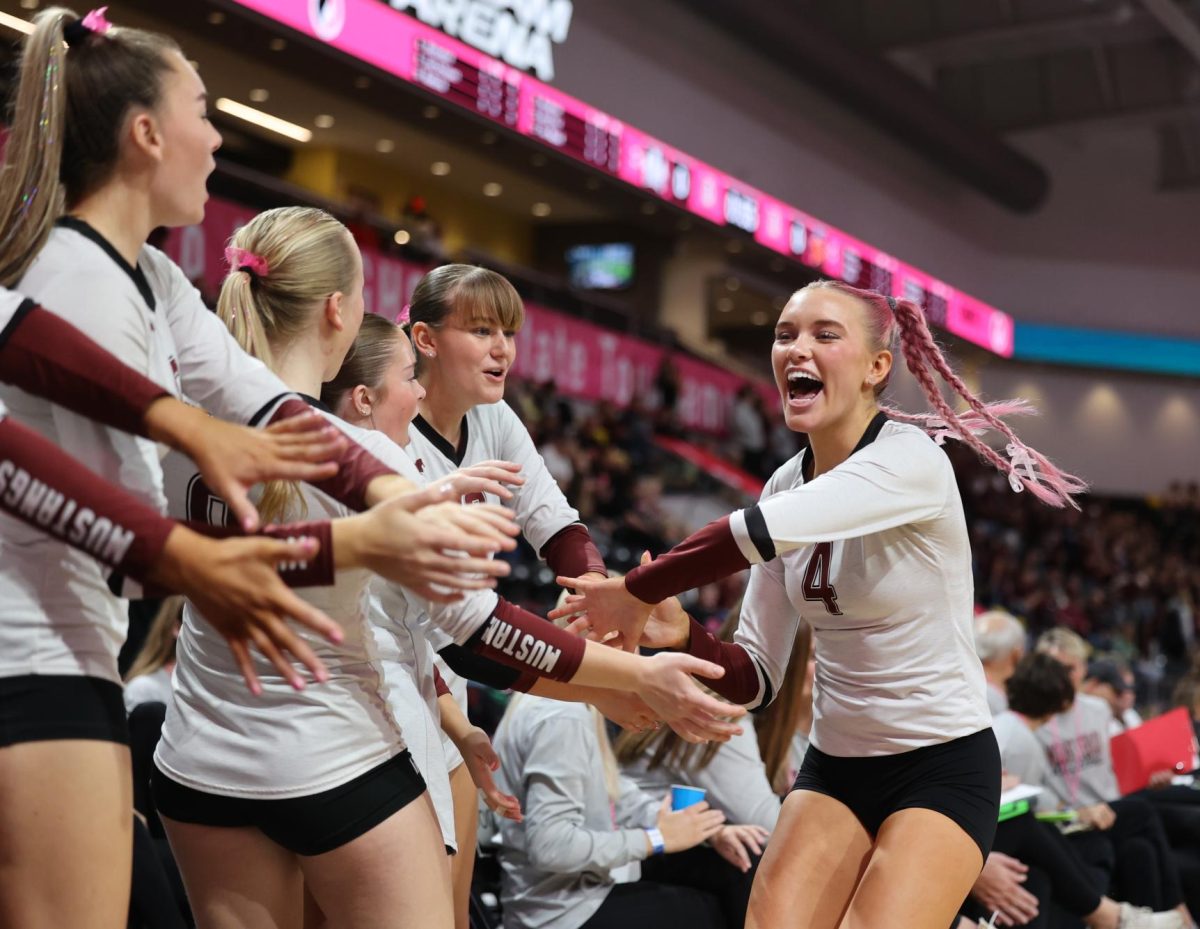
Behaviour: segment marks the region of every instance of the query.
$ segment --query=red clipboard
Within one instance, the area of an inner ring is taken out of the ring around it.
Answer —
[[[1163,714],[1135,728],[1114,736],[1111,740],[1111,756],[1120,791],[1123,796],[1147,787],[1150,776],[1155,772],[1169,770],[1176,774],[1188,773],[1197,767],[1197,742],[1188,710],[1181,707]]]

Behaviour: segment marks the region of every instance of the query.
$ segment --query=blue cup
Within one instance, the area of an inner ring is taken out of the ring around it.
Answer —
[[[704,801],[706,796],[706,789],[682,785],[671,785],[671,807],[673,811],[681,810]]]

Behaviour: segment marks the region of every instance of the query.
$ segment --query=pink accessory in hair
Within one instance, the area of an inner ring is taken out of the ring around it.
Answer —
[[[95,9],[86,14],[81,21],[82,26],[91,32],[102,35],[107,33],[112,28],[112,24],[107,20],[106,15],[108,7],[104,6]]]
[[[410,304],[405,304],[396,319],[396,323],[401,326],[407,325],[410,321],[410,311],[411,307]]]
[[[228,246],[225,251],[225,259],[231,271],[246,271],[256,277],[266,277],[268,273],[268,265],[265,259],[247,250],[234,246]]]

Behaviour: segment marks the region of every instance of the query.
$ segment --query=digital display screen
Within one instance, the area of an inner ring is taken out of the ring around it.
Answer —
[[[614,290],[626,288],[633,282],[635,249],[631,243],[605,243],[573,246],[566,251],[570,285],[576,288],[587,290]]]

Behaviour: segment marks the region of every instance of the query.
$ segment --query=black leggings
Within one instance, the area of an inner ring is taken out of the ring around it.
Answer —
[[[706,892],[676,886],[656,884],[648,881],[640,881],[635,883],[619,884],[612,887],[602,905],[580,929],[661,929],[668,926],[685,926],[689,929],[740,929],[740,926],[727,926],[722,916],[718,900]]]
[[[1104,888],[1088,870],[1085,864],[1055,827],[1039,822],[1033,815],[1022,815],[999,824],[994,848],[1046,873],[1050,880],[1052,900],[1072,915],[1082,917],[1096,910],[1100,905]]]
[[[744,874],[709,847],[698,846],[682,852],[648,858],[642,862],[642,879],[654,883],[683,887],[705,892],[717,898],[726,924],[731,929],[741,929],[745,923],[750,893],[759,860],[752,855],[752,868]]]
[[[1110,830],[1077,833],[1069,838],[1072,847],[1087,864],[1110,871],[1109,895],[1117,900],[1159,911],[1176,907],[1183,899],[1178,870],[1157,811],[1144,800],[1134,797],[1127,797],[1108,804],[1116,814],[1116,821]]]

